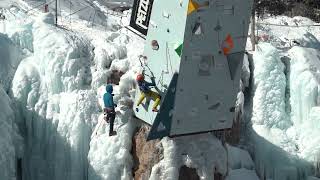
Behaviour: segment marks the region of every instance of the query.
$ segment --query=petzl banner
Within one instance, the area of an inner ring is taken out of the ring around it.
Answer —
[[[137,31],[146,36],[148,31],[149,23],[151,15],[153,0],[135,0],[133,5],[131,18],[130,22],[130,26]]]

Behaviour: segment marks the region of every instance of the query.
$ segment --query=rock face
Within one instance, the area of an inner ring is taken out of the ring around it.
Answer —
[[[240,138],[241,128],[240,130],[241,126],[241,122],[242,118],[241,114],[240,114],[236,117],[238,118],[235,120],[231,129],[227,131],[226,135],[225,133],[226,142],[231,145],[234,145],[235,146],[239,144]],[[239,112],[241,113],[243,112]]]
[[[133,174],[134,180],[149,180],[152,170],[155,165],[159,165],[158,163],[164,158],[164,154],[162,144],[159,140],[147,141],[146,142],[146,138],[150,129],[148,126],[143,126],[138,128],[133,138],[132,149],[132,154],[134,161],[134,165],[132,170]],[[229,130],[225,131],[219,131],[214,133],[218,139],[224,139],[225,143],[232,144],[237,144],[239,140],[240,126],[238,120],[234,127]],[[176,178],[180,180],[200,180],[200,176],[199,176],[196,168],[189,167],[186,165],[181,164],[181,166],[178,171],[178,175]],[[215,180],[224,180],[225,176],[220,173],[217,169],[212,169],[213,176]],[[160,179],[162,180],[163,176],[162,178],[160,174]]]
[[[190,168],[184,165],[184,166],[181,167],[179,173],[179,180],[200,180],[200,179],[197,173],[195,168]]]
[[[136,133],[134,137],[133,138],[133,145],[132,152],[134,160],[134,164],[133,171],[134,180],[148,180],[151,173],[152,167],[160,161],[163,155],[161,144],[159,140],[148,141],[147,143],[146,138],[148,131],[149,133],[149,128],[145,126],[142,126]]]
[[[108,83],[110,83],[114,84],[119,85],[120,80],[121,76],[125,73],[124,72],[116,70],[113,70],[111,74],[109,80],[108,78]]]

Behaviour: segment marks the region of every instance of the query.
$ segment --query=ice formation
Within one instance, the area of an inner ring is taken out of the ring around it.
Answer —
[[[265,27],[260,29],[262,34],[267,34],[269,38],[266,43],[261,43],[257,46],[257,50],[253,55],[253,62],[254,70],[253,77],[254,87],[252,95],[252,125],[251,136],[253,144],[252,153],[254,156],[256,168],[262,177],[276,179],[306,179],[311,173],[313,163],[318,162],[318,155],[319,151],[316,144],[319,144],[315,129],[317,124],[318,115],[316,115],[319,101],[318,90],[319,83],[317,76],[319,69],[319,42],[313,34],[318,35],[318,29],[302,27],[293,30],[287,27]],[[267,22],[272,19],[280,24],[294,24],[298,25],[313,24],[310,20],[301,17],[289,18],[280,16],[276,18],[268,18],[263,21]],[[250,113],[250,106],[247,107]]]
[[[22,158],[22,173],[25,179],[39,180],[44,179],[52,180],[59,179],[77,180],[86,179],[92,180],[105,179],[132,179],[132,167],[131,142],[135,129],[139,124],[132,118],[130,106],[135,93],[134,76],[141,68],[137,59],[143,48],[143,41],[119,27],[119,18],[109,17],[107,29],[99,27],[87,27],[87,21],[74,18],[71,30],[53,27],[54,19],[52,14],[35,13],[36,15],[29,17],[15,6],[3,11],[8,19],[1,23],[7,27],[2,29],[0,35],[1,55],[0,78],[0,180],[14,179],[17,175],[16,160]],[[225,146],[210,133],[201,135],[172,139],[166,138],[161,141],[164,153],[161,161],[153,167],[150,179],[154,180],[169,179],[179,179],[179,168],[183,165],[196,169],[200,179],[213,179],[214,171],[223,175],[229,180],[238,179],[255,180],[262,177],[273,179],[305,179],[314,180],[312,169],[313,163],[318,161],[320,139],[318,137],[319,119],[319,76],[320,58],[319,47],[320,29],[301,28],[296,31],[285,27],[265,27],[259,31],[270,36],[266,43],[259,44],[252,60],[245,59],[242,78],[242,91],[250,91],[250,97],[239,92],[239,104],[244,105],[245,117],[244,138],[243,149],[229,145]],[[113,71],[120,71],[124,74],[120,79],[119,85],[115,85],[115,100],[118,105],[115,127],[119,134],[114,137],[107,137],[108,125],[103,122],[101,97]],[[280,16],[265,18],[264,22],[296,24],[306,25],[314,22],[302,17],[289,18]],[[92,133],[100,120],[102,125],[91,139]],[[104,13],[107,8],[96,5]],[[27,4],[16,1],[25,8]],[[67,28],[67,20],[61,23]],[[82,6],[76,3],[74,8]],[[251,64],[255,69],[250,69]]]
[[[17,69],[12,84],[12,96],[17,106],[15,113],[18,114],[17,118],[25,144],[22,175],[27,179],[113,179],[131,179],[131,139],[135,126],[131,121],[131,112],[128,108],[134,91],[133,75],[140,69],[134,61],[139,52],[134,49],[140,46],[135,38],[130,39],[136,42],[128,44],[129,39],[127,35],[111,32],[104,35],[104,39],[95,36],[95,39],[90,39],[91,32],[81,32],[90,34],[88,38],[84,38],[73,32],[56,28],[52,14],[47,13],[28,20],[21,24],[15,24],[9,17],[6,23],[10,29],[6,32],[18,47],[24,49],[24,58]],[[101,113],[101,98],[104,87],[114,69],[126,73],[122,76],[119,85],[115,87],[115,99],[119,107],[116,125],[119,135],[114,138],[109,138],[104,134],[108,128],[106,124],[102,126],[97,135],[91,140],[91,134],[98,120],[102,120]],[[116,152],[118,165],[114,164]],[[133,50],[127,52],[127,46]],[[101,159],[105,159],[101,165]],[[11,170],[16,169],[13,165]],[[105,166],[110,163],[109,167]]]
[[[320,80],[319,82],[320,73],[319,69],[320,65],[320,53],[318,49],[314,48],[310,48],[294,47],[289,52],[289,56],[291,59],[291,67],[290,84],[291,96],[290,101],[292,109],[291,114],[292,120],[296,128],[291,131],[293,138],[296,138],[298,146],[300,147],[299,151],[299,155],[310,162],[314,161],[318,161],[319,147],[316,145],[320,143],[320,140],[317,134],[319,127],[319,120],[320,86]],[[320,42],[317,43],[320,45]]]
[[[259,44],[257,47],[257,51],[253,54],[254,74],[254,89],[253,110],[252,121],[254,125],[262,125],[266,126],[270,128],[274,127],[275,128],[284,129],[290,126],[285,109],[285,98],[286,78],[284,72],[284,64],[281,62],[279,54],[275,48],[270,45],[266,44]]]
[[[0,52],[1,56],[0,77],[0,107],[1,111],[0,116],[0,154],[0,179],[12,179],[16,178],[16,158],[21,157],[23,145],[21,144],[22,140],[21,136],[18,133],[18,128],[15,122],[15,118],[14,107],[10,98],[8,94],[10,88],[10,84],[18,64],[21,59],[22,55],[20,50],[14,46],[13,42],[9,39],[6,35],[0,34]]]

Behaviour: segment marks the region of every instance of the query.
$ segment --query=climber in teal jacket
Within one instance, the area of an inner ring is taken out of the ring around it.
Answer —
[[[111,84],[108,84],[106,87],[106,92],[103,97],[104,103],[105,109],[104,107],[105,120],[108,122],[110,122],[109,136],[111,136],[116,135],[116,131],[113,130],[114,122],[116,113],[115,112],[115,107],[117,107],[113,100],[113,96],[112,91],[113,93],[113,88]]]

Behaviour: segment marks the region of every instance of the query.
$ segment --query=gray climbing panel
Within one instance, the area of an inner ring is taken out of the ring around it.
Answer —
[[[174,103],[175,98],[177,82],[178,78],[178,74],[176,72],[173,77],[171,82],[168,88],[168,90],[162,104],[161,105],[161,112],[157,113],[155,121],[152,125],[150,132],[147,139],[148,140],[156,139],[161,138],[165,136],[169,136],[171,128],[173,113],[175,102]]]
[[[234,115],[234,108],[239,88],[241,68],[246,44],[249,24],[249,19],[252,6],[252,0],[198,0],[154,0],[151,15],[144,51],[145,60],[146,74],[150,76],[154,75],[157,83],[157,87],[151,90],[158,92],[162,97],[162,102],[159,113],[155,113],[150,110],[154,102],[146,100],[142,106],[138,107],[135,104],[135,115],[152,126],[148,139],[160,138],[164,136],[177,136],[231,128],[233,123]],[[156,41],[160,48],[154,50],[151,45]],[[140,91],[137,89],[136,100],[139,98]],[[174,95],[171,90],[175,81],[174,90]],[[177,76],[173,75],[176,73],[180,74]],[[151,81],[148,77],[146,81]]]

